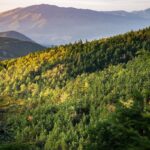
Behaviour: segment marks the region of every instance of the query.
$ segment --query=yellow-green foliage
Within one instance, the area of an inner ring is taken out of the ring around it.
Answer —
[[[1,123],[3,135],[0,135],[0,139],[3,143],[0,148],[10,149],[11,145],[20,149],[25,145],[31,148],[36,149],[56,150],[61,149],[99,149],[106,150],[141,149],[145,150],[150,148],[149,114],[150,108],[149,104],[150,92],[150,56],[149,52],[150,48],[150,28],[148,28],[137,32],[133,32],[106,39],[83,43],[80,41],[74,44],[70,44],[49,49],[42,52],[34,53],[21,58],[4,61],[0,62],[0,109],[3,119]]]

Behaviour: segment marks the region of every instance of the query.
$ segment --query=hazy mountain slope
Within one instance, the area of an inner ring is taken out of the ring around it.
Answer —
[[[44,47],[36,43],[25,41],[23,41],[11,38],[1,37],[0,38],[0,60],[4,59],[17,57],[26,55],[32,52],[34,52],[38,50],[44,49]]]
[[[28,7],[24,8],[20,8],[6,12],[0,14],[0,27],[1,31],[6,30],[14,30],[19,31],[22,33],[28,34],[32,39],[40,43],[41,42],[47,44],[54,44],[68,42],[80,39],[92,39],[100,37],[110,36],[116,34],[126,32],[130,30],[133,30],[145,27],[150,25],[150,19],[131,13],[119,11],[117,12],[100,12],[89,10],[78,9],[72,8],[64,8],[55,6],[47,5],[35,5]]]
[[[6,60],[4,59],[14,58],[16,56],[12,53],[10,53],[5,50],[0,50],[0,60]]]
[[[4,32],[0,32],[0,37],[12,38],[15,39],[23,41],[33,42],[31,39],[24,35],[18,32],[14,31],[6,31]]]
[[[147,10],[139,11],[134,11],[133,14],[134,14],[147,19],[150,19],[150,9],[145,9]]]
[[[0,138],[0,150],[16,149],[31,150],[35,149],[44,150],[73,149],[113,150],[150,149],[150,131],[149,127],[150,115],[150,77],[150,27],[146,29],[121,35],[106,39],[96,40],[91,42],[70,44],[49,49],[44,51],[38,52],[16,59],[0,61]]]

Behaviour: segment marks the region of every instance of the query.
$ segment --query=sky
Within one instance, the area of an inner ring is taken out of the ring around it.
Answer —
[[[47,4],[60,6],[65,7],[72,7],[88,9],[96,10],[101,11],[119,10],[133,11],[134,10],[142,10],[148,8],[150,8],[150,0],[0,0],[0,12],[1,12],[19,7],[24,7],[37,4]]]

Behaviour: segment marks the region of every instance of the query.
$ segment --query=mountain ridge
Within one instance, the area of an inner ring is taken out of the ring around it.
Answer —
[[[0,60],[3,60],[13,58],[20,57],[39,50],[43,50],[45,47],[31,41],[32,42],[28,41],[24,41],[17,39],[5,37],[0,37]]]
[[[137,12],[146,11],[150,11],[150,8],[140,9],[142,10],[135,10],[129,11],[121,9],[119,10],[105,10],[107,11],[101,10],[96,10],[92,9],[80,8],[72,7],[68,6],[68,8],[66,5],[66,7],[55,5],[48,4],[44,4],[40,3],[42,4],[31,5],[24,7],[19,7],[12,9],[11,9],[4,11],[0,12],[0,15],[2,13],[6,13],[12,11],[14,11],[22,9],[30,8],[37,7],[42,7],[40,6],[45,7],[45,6],[48,7],[65,8],[75,9],[82,10],[88,10],[96,12],[125,12],[130,13]]]
[[[150,20],[149,17],[144,17],[138,13],[133,13],[122,11],[107,12],[103,11],[97,11],[86,9],[78,9],[70,7],[69,8],[61,7],[50,5],[34,5],[29,7],[14,9],[14,10],[3,13],[0,14],[0,26],[1,30],[6,30],[6,29],[19,31],[28,35],[34,40],[40,43],[44,43],[47,45],[51,45],[62,44],[66,43],[73,42],[80,39],[84,40],[89,39],[87,40],[95,39],[101,37],[107,37],[111,35],[114,35],[126,32],[131,30],[135,30],[146,27],[150,24]]]
[[[0,37],[3,37],[16,39],[22,41],[35,42],[23,34],[20,33],[16,31],[3,31],[5,32],[0,32]]]

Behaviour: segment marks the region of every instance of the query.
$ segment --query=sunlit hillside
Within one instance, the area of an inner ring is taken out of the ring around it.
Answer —
[[[64,45],[33,53],[20,58],[2,61],[0,63],[0,115],[1,119],[0,124],[0,149],[28,150],[32,149],[43,150],[92,150],[146,150],[150,149],[150,130],[149,126],[150,120],[150,27],[136,32],[131,32],[113,37],[84,43],[80,41],[73,44]]]

